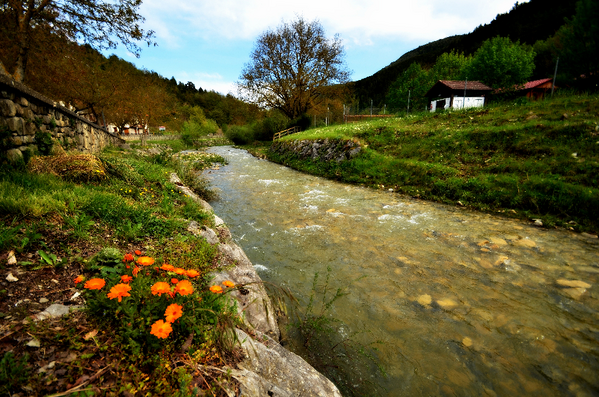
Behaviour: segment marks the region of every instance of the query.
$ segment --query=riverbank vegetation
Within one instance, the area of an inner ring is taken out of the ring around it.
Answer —
[[[523,99],[493,104],[484,108],[444,112],[416,114],[404,117],[341,125],[309,130],[282,139],[282,141],[327,139],[352,140],[361,143],[363,151],[353,159],[339,163],[334,161],[325,162],[299,157],[296,153],[278,154],[265,148],[253,149],[273,161],[310,173],[346,182],[360,184],[412,196],[530,220],[549,227],[558,226],[577,231],[595,232],[599,230],[599,108],[599,95],[564,94],[551,99],[532,102]]]
[[[162,143],[151,150],[131,150],[109,149],[98,155],[66,154],[32,158],[27,168],[2,168],[0,179],[0,395],[157,395],[180,396],[201,394],[203,389],[211,395],[223,395],[225,387],[235,391],[235,383],[220,368],[239,359],[229,330],[237,323],[236,315],[223,297],[232,286],[228,284],[215,293],[210,288],[210,273],[220,268],[218,252],[204,240],[187,231],[188,222],[211,226],[214,218],[191,198],[179,192],[169,176],[174,172],[187,182],[200,170],[226,161],[214,155],[176,156]],[[79,305],[87,306],[64,317],[33,321],[51,303],[67,309]],[[201,188],[195,191],[206,196]]]

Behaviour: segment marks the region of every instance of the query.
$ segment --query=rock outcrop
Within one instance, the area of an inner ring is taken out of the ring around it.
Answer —
[[[325,162],[333,160],[337,162],[342,162],[351,159],[361,152],[362,148],[359,143],[351,140],[332,139],[307,140],[277,141],[272,144],[269,150],[280,155],[294,155],[301,159],[311,158],[311,159]]]

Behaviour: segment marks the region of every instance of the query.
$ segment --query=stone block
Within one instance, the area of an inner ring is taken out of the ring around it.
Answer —
[[[22,134],[24,130],[24,121],[22,118],[18,117],[14,117],[6,119],[8,128],[12,131],[17,133]]]
[[[21,117],[23,117],[24,113],[24,110],[22,106],[21,107],[18,103],[14,105],[16,110],[16,116]]]
[[[14,117],[16,114],[17,108],[16,110],[16,105],[11,100],[7,99],[1,99],[0,102],[0,113],[2,116],[9,117]]]
[[[44,115],[43,118],[43,123],[47,125],[49,125],[51,123],[52,117],[49,113],[48,115]]]
[[[38,129],[36,124],[32,121],[27,121],[24,126],[23,133],[25,135],[35,135],[35,134]]]
[[[6,152],[6,153],[8,161],[12,163],[15,163],[23,160],[23,155],[20,149],[11,149]]]
[[[34,143],[35,141],[35,136],[33,135],[24,135],[26,136],[22,136],[22,139],[23,143],[28,144]]]
[[[37,117],[36,116],[33,111],[29,108],[23,108],[23,117],[26,119],[34,120],[33,119]]]
[[[24,107],[28,107],[29,105],[29,101],[24,97],[22,97],[18,99],[18,103],[22,106]]]
[[[24,144],[23,137],[19,135],[15,136],[14,136],[9,139],[9,144],[10,142],[11,146],[20,146]]]

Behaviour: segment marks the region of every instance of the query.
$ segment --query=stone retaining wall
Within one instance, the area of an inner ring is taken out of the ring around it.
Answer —
[[[312,160],[327,161],[333,160],[339,162],[348,160],[356,156],[362,149],[359,143],[350,140],[332,139],[307,140],[277,141],[271,145],[270,150],[281,155],[287,155],[292,154],[297,156],[301,159],[311,158]]]
[[[157,141],[172,140],[176,140],[181,139],[181,135],[146,135],[145,139],[148,141]],[[138,141],[142,139],[142,135],[137,135],[133,134],[131,135],[123,135],[119,136],[126,141]]]
[[[0,74],[0,157],[6,158],[10,161],[19,161],[25,152],[32,154],[37,152],[36,133],[48,133],[66,149],[78,151],[84,153],[95,153],[110,145],[117,145],[125,143],[123,139],[111,133],[33,90],[5,75]]]

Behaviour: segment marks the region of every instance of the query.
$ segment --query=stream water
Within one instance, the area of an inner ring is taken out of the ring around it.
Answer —
[[[348,332],[369,329],[371,338],[383,341],[377,357],[388,373],[386,378],[370,375],[384,387],[384,395],[397,396],[453,395],[464,396],[558,396],[562,395],[583,396],[599,395],[599,240],[570,232],[543,229],[522,222],[445,205],[416,200],[392,193],[338,183],[298,172],[254,157],[244,151],[227,147],[216,147],[208,150],[226,157],[230,164],[204,174],[219,191],[220,199],[211,203],[219,216],[227,223],[237,243],[243,248],[263,279],[289,288],[300,297],[309,296],[315,271],[323,274],[331,266],[333,287],[344,287],[354,280],[349,293],[334,305],[332,314],[347,324]]]

